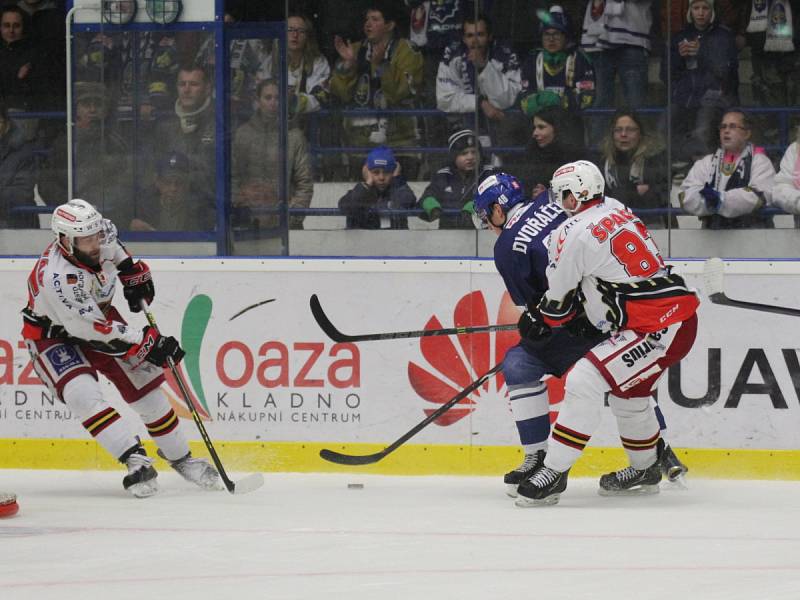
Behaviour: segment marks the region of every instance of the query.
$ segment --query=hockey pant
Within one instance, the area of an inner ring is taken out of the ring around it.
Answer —
[[[567,378],[564,402],[548,441],[548,450],[545,465],[558,471],[565,471],[571,468],[586,446],[601,421],[604,395],[608,392],[609,406],[616,419],[621,440],[633,468],[641,470],[653,464],[656,459],[656,448],[660,434],[659,419],[651,406],[650,398],[660,376],[666,368],[682,359],[689,352],[696,336],[696,316],[686,321],[673,325],[655,334],[647,335],[625,330],[598,345],[576,364]]]
[[[118,458],[139,441],[123,421],[119,412],[103,398],[98,372],[102,374],[116,387],[123,399],[140,417],[150,435],[169,460],[179,459],[189,452],[188,443],[179,426],[179,420],[160,386],[164,380],[163,369],[145,362],[134,370],[126,360],[98,352],[82,344],[73,344],[63,340],[26,340],[36,373],[43,382],[73,413],[89,433],[114,457]]]

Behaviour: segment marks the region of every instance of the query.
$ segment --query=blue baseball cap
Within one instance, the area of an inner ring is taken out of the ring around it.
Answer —
[[[369,152],[366,160],[367,168],[371,170],[376,169],[382,169],[389,172],[394,172],[397,165],[394,155],[391,149],[385,146],[379,146]]]

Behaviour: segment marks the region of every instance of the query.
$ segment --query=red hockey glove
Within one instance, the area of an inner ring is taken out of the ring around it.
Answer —
[[[154,327],[148,326],[143,329],[144,333],[142,341],[138,344],[131,347],[127,352],[126,357],[130,358],[134,364],[134,368],[146,361],[163,368],[167,366],[167,359],[172,358],[174,364],[178,364],[186,354],[181,348],[177,340],[171,336],[162,336]]]
[[[127,301],[132,312],[137,312],[141,311],[141,300],[145,300],[149,306],[154,298],[155,292],[150,270],[146,263],[140,260],[135,263],[128,269],[119,271],[118,275],[123,287],[124,296]]]

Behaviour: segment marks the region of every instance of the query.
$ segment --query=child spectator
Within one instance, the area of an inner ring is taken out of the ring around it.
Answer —
[[[400,168],[391,149],[381,145],[369,153],[362,169],[363,180],[339,200],[339,208],[347,217],[347,229],[407,229],[407,216],[380,216],[377,211],[389,209],[412,209],[417,202],[413,192],[400,175]]]
[[[682,184],[679,196],[682,207],[691,214],[698,215],[705,229],[737,229],[754,227],[773,228],[772,217],[756,214],[761,207],[772,202],[772,191],[775,175],[774,167],[762,148],[753,146],[750,141],[752,125],[749,117],[739,109],[730,109],[723,116],[719,129],[720,148],[694,163]]]
[[[453,133],[448,140],[450,163],[436,172],[431,181],[422,194],[418,206],[425,211],[425,219],[429,221],[439,220],[439,229],[472,229],[474,225],[472,218],[474,211],[473,199],[482,160],[480,144],[474,131],[465,129]],[[460,209],[460,214],[442,214],[442,209]]]

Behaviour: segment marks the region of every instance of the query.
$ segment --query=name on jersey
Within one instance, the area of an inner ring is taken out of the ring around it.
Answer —
[[[593,237],[600,243],[606,241],[613,232],[619,227],[631,222],[638,221],[638,218],[632,213],[623,209],[616,209],[607,216],[599,220],[596,224],[592,223],[588,227],[591,231]]]
[[[647,336],[643,341],[635,346],[629,351],[622,354],[621,358],[627,367],[632,367],[638,361],[647,356],[658,347],[663,349],[663,346],[656,344],[667,331],[666,328],[660,332],[652,333]]]
[[[527,251],[529,243],[536,237],[556,219],[563,214],[562,210],[556,204],[546,204],[541,207],[531,216],[526,218],[524,223],[516,233],[513,244],[513,250],[525,254]]]

